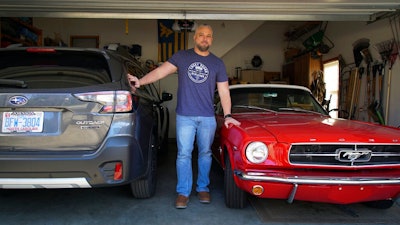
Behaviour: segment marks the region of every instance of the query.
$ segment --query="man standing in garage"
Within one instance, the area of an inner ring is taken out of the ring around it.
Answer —
[[[177,95],[176,120],[177,144],[178,150],[176,163],[177,177],[177,183],[176,190],[178,194],[175,204],[176,208],[181,209],[186,208],[192,188],[193,178],[191,161],[194,141],[197,140],[198,154],[198,173],[196,189],[200,203],[210,203],[211,199],[208,186],[210,182],[209,175],[212,163],[211,150],[211,145],[213,141],[216,128],[216,122],[214,112],[214,93],[216,87],[220,96],[225,120],[224,124],[227,128],[230,125],[240,125],[240,122],[231,117],[231,101],[229,89],[228,79],[225,66],[222,60],[210,52],[209,49],[213,40],[213,31],[210,25],[205,24],[198,26],[193,37],[194,43],[194,48],[177,52],[166,62],[140,79],[132,75],[128,74],[128,78],[131,84],[133,92],[142,85],[148,84],[156,81],[176,72],[178,72],[178,90]]]

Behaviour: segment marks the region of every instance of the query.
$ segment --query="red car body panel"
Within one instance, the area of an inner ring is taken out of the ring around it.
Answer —
[[[294,143],[309,142],[352,142],[356,143],[361,142],[374,143],[393,143],[400,142],[399,129],[391,127],[386,127],[365,122],[331,118],[324,116],[316,116],[313,114],[283,114],[277,115],[273,113],[247,113],[249,114],[235,115],[235,119],[239,119],[242,123],[240,127],[248,136],[255,137],[264,137],[267,135],[272,135],[280,142]]]
[[[233,117],[241,122],[241,126],[232,126],[227,128],[223,125],[224,119],[222,114],[217,114],[217,120],[218,126],[213,147],[213,155],[224,169],[227,156],[235,175],[234,179],[237,186],[246,192],[252,194],[253,187],[259,185],[265,190],[258,197],[263,198],[286,199],[290,201],[299,200],[343,204],[393,199],[399,197],[400,191],[400,163],[398,155],[395,161],[387,163],[367,163],[358,165],[327,163],[303,163],[291,162],[290,149],[296,145],[308,145],[315,146],[328,145],[371,146],[394,146],[398,151],[400,147],[400,129],[359,121],[329,118],[329,116],[315,113],[269,112],[250,112],[232,113]],[[268,146],[268,158],[260,164],[251,163],[246,157],[245,150],[248,144],[255,141],[260,141]],[[351,159],[346,156],[344,160]]]

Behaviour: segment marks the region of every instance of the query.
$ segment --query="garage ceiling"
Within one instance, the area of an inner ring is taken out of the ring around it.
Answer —
[[[13,0],[0,0],[0,17],[47,17],[70,18],[107,18],[130,19],[189,19],[212,20],[254,20],[313,21],[373,21],[398,13],[400,9],[400,0],[322,0],[283,0],[279,1],[263,0],[237,0],[233,1],[221,0],[151,0],[147,1],[143,0],[53,0],[21,0],[17,1]]]

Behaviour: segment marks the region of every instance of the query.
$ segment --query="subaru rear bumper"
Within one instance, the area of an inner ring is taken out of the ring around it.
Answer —
[[[0,188],[87,188],[101,186],[110,186],[126,184],[133,180],[141,178],[146,171],[146,163],[143,157],[140,147],[134,138],[128,134],[124,136],[115,136],[107,139],[97,152],[89,153],[79,153],[79,151],[74,152],[30,153],[16,154],[6,153],[0,154]],[[122,173],[118,179],[115,179],[115,172]],[[116,171],[116,164],[120,164],[120,170]]]

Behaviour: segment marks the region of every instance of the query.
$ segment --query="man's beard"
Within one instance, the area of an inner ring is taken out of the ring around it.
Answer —
[[[197,47],[200,51],[204,52],[208,51],[208,50],[210,46],[209,45],[205,45],[203,46],[199,44],[198,43]]]

